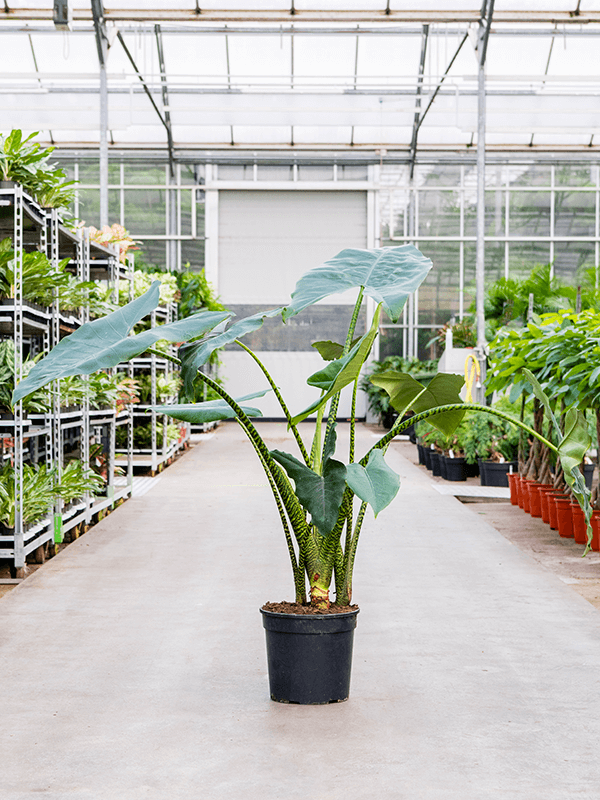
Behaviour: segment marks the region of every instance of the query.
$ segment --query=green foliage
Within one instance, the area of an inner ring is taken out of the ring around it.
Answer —
[[[56,494],[53,474],[43,465],[36,468],[26,463],[23,465],[22,476],[23,522],[30,523],[39,520],[47,515],[54,502]],[[13,465],[7,464],[0,471],[0,522],[10,529],[15,527],[15,474]]]
[[[33,196],[41,206],[60,209],[64,213],[73,201],[75,193],[74,181],[67,181],[65,172],[55,164],[50,164],[49,159],[55,147],[41,149],[40,144],[31,141],[39,132],[33,133],[23,140],[22,130],[14,129],[7,137],[0,136],[0,179],[18,182],[27,193]]]
[[[160,281],[160,305],[164,305],[176,302],[179,297],[178,279],[174,274],[167,272],[145,272],[135,269],[133,275],[133,298],[135,299],[140,297],[147,292],[155,281]],[[129,292],[130,286],[129,281],[119,280],[119,305],[126,305],[129,301]]]
[[[394,411],[390,401],[390,396],[383,388],[376,385],[371,381],[371,377],[386,372],[401,372],[411,376],[424,385],[437,373],[438,360],[422,361],[412,358],[406,359],[400,356],[389,356],[383,360],[371,362],[360,381],[360,388],[366,393],[369,410],[378,417],[381,425],[389,413]]]
[[[172,373],[167,375],[163,374],[158,374],[156,380],[156,391],[157,399],[164,401],[169,398],[177,395],[181,387],[182,383],[178,373]],[[151,403],[151,387],[152,381],[150,373],[139,376],[136,380],[139,387],[139,397],[140,403],[147,405]]]
[[[149,421],[148,423],[135,424],[133,431],[133,445],[134,449],[143,450],[150,450],[152,446],[152,425]],[[180,429],[178,425],[171,423],[166,423],[167,448],[179,440],[180,434]],[[116,431],[116,446],[121,449],[127,448],[127,430],[126,426],[119,426]],[[163,422],[158,422],[156,426],[156,438],[157,446],[160,450],[162,447],[165,426]]]
[[[57,489],[57,494],[65,503],[69,503],[78,498],[82,497],[87,494],[97,494],[104,488],[104,481],[90,469],[85,467],[82,461],[76,460],[71,460],[61,472],[60,477],[60,482]]]
[[[65,270],[69,259],[64,259],[55,267],[45,254],[36,251],[22,253],[22,298],[45,306],[52,305],[54,288],[68,285],[69,277]],[[12,247],[12,241],[9,237],[0,242],[0,298],[13,298],[15,294],[15,288],[16,254]]]
[[[12,339],[5,339],[0,342],[0,413],[12,413],[11,395],[15,387],[14,365],[15,347]],[[46,391],[37,390],[23,400],[23,413],[44,413],[49,410],[49,401]],[[27,358],[22,364],[23,376],[26,377],[35,364],[35,360]]]
[[[179,311],[180,317],[186,317],[203,310],[216,311],[223,311],[227,310],[216,295],[213,287],[207,279],[204,268],[198,272],[191,272],[189,263],[187,263],[183,272],[177,274],[177,283],[180,294],[179,305]]]

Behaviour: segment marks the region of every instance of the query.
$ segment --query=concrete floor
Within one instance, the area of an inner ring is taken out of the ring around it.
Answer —
[[[2,674],[0,797],[99,800],[305,800],[482,800],[504,798],[559,800],[600,797],[598,751],[600,736],[600,614],[594,607],[457,500],[434,492],[427,477],[392,445],[387,461],[403,476],[399,497],[374,522],[371,513],[363,533],[355,577],[355,600],[361,607],[356,634],[351,698],[347,703],[321,707],[284,706],[269,701],[259,606],[266,600],[293,599],[286,549],[268,488],[251,448],[235,425],[228,423],[170,467],[152,491],[131,500],[0,600],[0,659]],[[270,445],[295,452],[284,425],[263,423]],[[370,429],[360,432],[359,454],[374,442]]]

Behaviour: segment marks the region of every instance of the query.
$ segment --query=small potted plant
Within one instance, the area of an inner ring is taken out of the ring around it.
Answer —
[[[236,419],[249,439],[264,470],[278,510],[291,565],[295,601],[261,608],[266,633],[271,695],[276,701],[312,704],[335,702],[348,698],[353,633],[359,608],[353,604],[353,571],[362,525],[369,506],[376,515],[394,499],[399,487],[399,476],[386,464],[385,453],[394,436],[414,422],[427,419],[447,436],[452,433],[468,409],[509,419],[503,412],[474,404],[463,404],[458,394],[464,380],[458,375],[438,374],[425,386],[408,374],[393,369],[370,379],[387,392],[398,417],[392,428],[362,454],[355,453],[356,399],[362,368],[378,335],[381,310],[397,321],[409,294],[416,290],[431,268],[431,262],[411,245],[373,250],[346,250],[305,274],[298,282],[289,304],[234,322],[226,311],[204,311],[166,325],[129,336],[133,326],[159,304],[159,283],[115,313],[85,325],[61,341],[18,386],[12,398],[15,403],[53,379],[113,367],[151,348],[159,338],[174,342],[190,342],[179,350],[185,391],[193,391],[194,380],[199,376],[220,398],[206,402],[159,406],[155,410],[181,420],[198,424],[223,419]],[[315,390],[315,400],[307,408],[293,414],[258,356],[244,344],[241,337],[261,327],[265,318],[281,317],[285,321],[327,296],[352,289],[358,294],[344,342],[323,341],[313,344],[324,359],[323,367],[306,380]],[[198,371],[218,348],[235,341],[262,370],[268,388],[256,389],[241,398],[234,398],[208,376]],[[574,411],[565,436],[558,432],[558,446],[524,426],[528,434],[538,436],[561,458],[566,476],[590,516],[589,496],[577,467],[589,445],[587,426],[583,432],[580,416]],[[269,391],[273,391],[297,443],[297,454],[269,449],[251,419],[261,413],[249,403]],[[338,459],[336,421],[340,393],[347,386],[353,394],[347,464]],[[362,304],[368,295],[378,304],[367,330],[361,334],[356,330]],[[314,418],[312,442],[304,442],[297,424],[310,417]],[[415,413],[411,420],[401,421],[410,410]]]

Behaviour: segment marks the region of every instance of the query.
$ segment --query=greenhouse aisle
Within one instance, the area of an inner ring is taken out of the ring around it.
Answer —
[[[294,800],[308,797],[322,800],[469,800],[598,798],[598,744],[600,737],[600,614],[585,600],[450,497],[439,496],[422,473],[391,448],[388,461],[402,475],[402,488],[394,504],[365,526],[355,574],[355,599],[361,606],[356,634],[352,692],[347,704],[312,707],[282,705],[269,701],[260,606],[266,600],[291,599],[292,586],[285,545],[269,491],[250,445],[232,422],[179,459],[144,496],[133,498],[0,601],[0,653],[3,680],[0,788],[2,800],[29,798],[116,800]],[[271,446],[295,452],[283,424],[262,423]],[[369,429],[360,429],[359,453],[375,442]]]

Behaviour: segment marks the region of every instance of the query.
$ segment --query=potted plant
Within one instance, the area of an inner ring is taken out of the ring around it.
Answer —
[[[289,304],[234,322],[228,312],[207,311],[129,337],[132,327],[159,303],[158,281],[142,296],[108,317],[88,323],[60,342],[20,384],[12,397],[15,403],[49,381],[72,374],[88,373],[114,366],[151,348],[159,338],[174,342],[187,342],[179,351],[185,390],[189,390],[198,374],[219,397],[217,401],[160,406],[155,410],[186,422],[201,423],[222,419],[236,419],[250,440],[265,471],[277,507],[291,563],[295,602],[261,608],[266,631],[271,693],[273,700],[309,704],[346,700],[349,691],[351,644],[359,607],[352,605],[354,564],[362,525],[369,505],[376,515],[394,499],[400,482],[383,457],[392,438],[414,422],[427,419],[441,431],[450,435],[468,409],[507,418],[504,412],[461,402],[458,393],[464,380],[458,375],[437,374],[426,387],[405,373],[392,370],[371,379],[386,391],[399,417],[393,427],[360,456],[355,453],[355,412],[350,416],[350,441],[347,465],[336,457],[336,417],[341,390],[349,386],[355,403],[362,368],[378,334],[381,309],[393,320],[397,320],[410,293],[414,292],[430,270],[432,263],[411,245],[373,250],[346,250],[305,274],[298,282]],[[323,298],[352,288],[358,294],[344,342],[323,341],[314,344],[326,363],[307,379],[318,395],[308,408],[292,415],[265,365],[240,339],[263,324],[265,318],[281,317],[285,321]],[[234,341],[260,366],[269,387],[235,399],[209,377],[197,371],[216,349]],[[248,403],[273,390],[298,445],[297,455],[269,449],[251,420],[261,412]],[[546,442],[562,459],[565,471],[590,520],[589,496],[577,467],[590,441],[577,412],[572,413],[565,435],[557,431],[558,444]],[[378,304],[367,331],[357,336],[356,326],[365,296],[373,298]],[[312,443],[304,443],[297,424],[314,416]],[[415,412],[414,419],[401,422],[408,410]],[[530,435],[537,435],[521,423]]]

